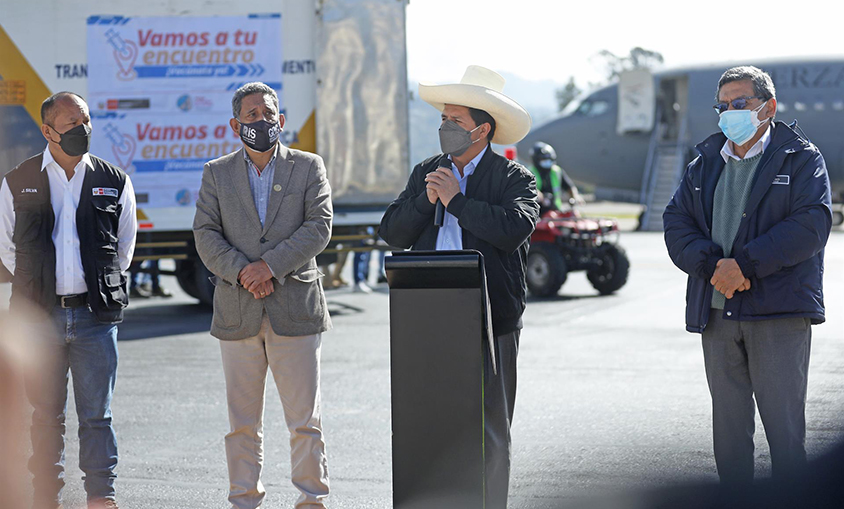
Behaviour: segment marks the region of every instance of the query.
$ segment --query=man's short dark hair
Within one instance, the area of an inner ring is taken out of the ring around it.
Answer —
[[[261,82],[251,82],[244,85],[237,89],[232,99],[232,111],[234,119],[238,119],[241,111],[243,97],[257,93],[271,96],[272,100],[277,112],[279,111],[279,101],[276,91],[267,85]]]
[[[75,97],[85,102],[84,98],[78,94],[68,91],[63,91],[56,93],[44,100],[42,103],[40,112],[42,124],[46,124],[53,127],[53,122],[55,119],[55,109],[58,102],[71,97]]]
[[[469,107],[469,112],[471,117],[477,126],[479,126],[484,123],[489,123],[490,127],[490,130],[487,137],[488,143],[491,143],[494,136],[495,131],[496,127],[496,123],[494,119],[490,114],[483,110],[478,109]]]
[[[754,66],[740,66],[731,68],[724,72],[719,80],[715,98],[716,102],[720,100],[719,96],[722,86],[731,82],[747,80],[753,84],[754,91],[754,95],[762,98],[766,101],[776,97],[776,91],[772,80],[769,74],[762,70]]]

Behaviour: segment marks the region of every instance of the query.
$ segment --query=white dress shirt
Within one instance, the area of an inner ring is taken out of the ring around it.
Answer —
[[[446,211],[442,225],[439,229],[436,245],[436,250],[459,250],[463,249],[462,240],[462,230],[457,220],[459,219]],[[459,184],[460,192],[465,195],[469,176],[473,173],[489,146],[489,144],[463,168],[463,176],[461,177],[460,172],[452,161],[451,169]]]
[[[76,211],[80,200],[83,182],[87,168],[93,168],[89,154],[85,153],[75,168],[73,177],[68,181],[65,171],[55,161],[48,146],[44,152],[41,171],[47,171],[50,188],[50,195],[55,221],[52,237],[56,253],[56,291],[58,295],[68,295],[88,292],[84,277],[76,219]],[[137,228],[135,196],[131,181],[127,174],[124,188],[118,202],[122,207],[118,228],[118,253],[121,272],[129,268],[135,247]],[[0,253],[0,260],[13,275],[15,270],[15,247],[12,241],[15,218],[12,193],[5,178],[0,189]]]
[[[744,159],[750,158],[755,156],[767,149],[771,139],[771,127],[769,125],[762,137],[757,141],[745,155]],[[735,154],[732,148],[732,141],[727,140],[721,150],[721,155],[726,163],[730,157],[736,160],[743,160]]]

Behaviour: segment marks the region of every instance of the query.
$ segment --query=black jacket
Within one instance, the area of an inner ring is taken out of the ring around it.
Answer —
[[[450,202],[446,210],[457,218],[462,231],[463,248],[477,250],[483,254],[491,308],[494,334],[498,336],[520,329],[522,325],[521,317],[525,307],[526,284],[525,277],[529,238],[535,227],[539,214],[535,180],[531,172],[522,165],[494,153],[489,146],[473,173],[468,178],[466,194],[458,194]],[[388,208],[381,222],[379,235],[390,245],[417,250],[435,250],[439,228],[433,225],[435,206],[427,199],[425,175],[437,169],[441,154],[423,161],[415,167],[403,192]]]
[[[751,280],[751,288],[726,301],[723,315],[725,319],[748,321],[795,317],[807,317],[816,325],[825,320],[822,285],[824,248],[831,230],[831,189],[824,160],[819,149],[783,122],[776,122],[772,129],[770,142],[759,163],[741,222],[733,246],[732,253],[744,276]],[[686,321],[688,331],[701,333],[707,325],[713,289],[709,281],[723,252],[711,239],[712,213],[715,189],[725,164],[720,151],[727,139],[723,134],[717,133],[696,146],[700,155],[689,164],[681,182],[663,215],[666,244],[672,261],[688,275]]]

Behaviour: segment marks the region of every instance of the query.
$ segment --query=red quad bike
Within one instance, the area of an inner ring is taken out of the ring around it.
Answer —
[[[550,297],[556,295],[566,280],[569,272],[585,270],[590,283],[602,295],[610,294],[620,289],[627,281],[629,270],[629,261],[624,250],[617,243],[619,235],[618,223],[615,219],[601,218],[582,218],[574,209],[565,211],[551,210],[544,213],[530,239],[530,246],[527,264],[527,287],[534,297]]]

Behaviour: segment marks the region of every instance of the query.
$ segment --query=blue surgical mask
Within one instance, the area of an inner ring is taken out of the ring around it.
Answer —
[[[767,103],[767,101],[754,110],[728,110],[720,114],[719,126],[723,133],[734,143],[739,146],[743,145],[753,138],[761,124],[771,119],[769,118],[760,121],[757,114]]]

